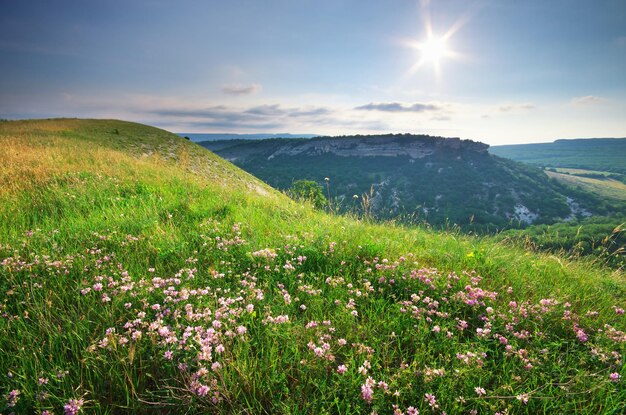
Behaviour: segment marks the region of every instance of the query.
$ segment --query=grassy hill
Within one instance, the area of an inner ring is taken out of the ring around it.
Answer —
[[[591,214],[605,214],[614,210],[614,206],[592,193],[567,187],[550,178],[540,169],[491,155],[487,151],[487,145],[466,140],[410,135],[320,137],[312,139],[288,140],[250,140],[201,142],[201,144],[276,188],[284,190],[289,189],[296,180],[311,180],[326,185],[325,178],[331,179],[327,193],[342,212],[363,212],[367,210],[379,219],[401,218],[405,222],[417,223],[426,222],[437,227],[453,224],[461,225],[465,229],[481,231],[525,226],[531,223],[550,223]]]
[[[516,246],[452,233],[437,233],[390,224],[376,225],[346,217],[331,216],[296,203],[195,144],[158,129],[119,121],[89,120],[0,121],[0,323],[0,411],[8,413],[164,413],[407,414],[506,413],[513,414],[568,413],[618,414],[626,404],[624,356],[626,352],[626,278],[591,262],[527,252]]]
[[[575,168],[590,170],[607,171],[617,173],[626,174],[626,138],[600,138],[596,139],[579,139],[557,140],[551,143],[495,146],[491,147],[489,151],[494,155],[544,167],[552,167]]]
[[[606,172],[602,172],[578,169],[552,169],[556,171],[547,170],[546,172],[549,176],[569,185],[580,189],[584,191],[595,193],[606,200],[613,200],[621,202],[626,202],[626,176]]]

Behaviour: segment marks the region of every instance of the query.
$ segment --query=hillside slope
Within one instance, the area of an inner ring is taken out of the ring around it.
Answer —
[[[0,123],[0,250],[0,412],[5,413],[219,413],[352,414],[433,413],[620,413],[626,402],[624,356],[626,352],[625,275],[592,264],[526,252],[518,247],[478,238],[360,222],[347,217],[329,216],[294,202],[193,143],[155,128],[117,121],[87,120],[37,120]]]
[[[567,139],[557,140],[551,143],[495,146],[491,147],[489,151],[495,155],[543,167],[552,167],[575,168],[588,170],[607,171],[626,174],[626,138],[599,138],[597,139]]]
[[[362,196],[367,194],[370,211],[378,218],[395,218],[438,225],[452,223],[477,228],[518,226],[533,223],[547,223],[606,212],[612,208],[591,193],[568,188],[551,179],[541,170],[490,155],[486,144],[465,140],[425,136],[403,135],[322,137],[305,140],[272,140],[204,142],[200,144],[277,188],[288,189],[294,180],[307,179],[323,183],[325,177],[330,178],[330,193],[345,212],[362,210]]]

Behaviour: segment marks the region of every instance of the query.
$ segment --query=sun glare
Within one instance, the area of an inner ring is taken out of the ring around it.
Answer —
[[[431,37],[424,42],[418,45],[417,47],[420,52],[423,63],[433,63],[434,65],[438,65],[441,59],[445,57],[448,53],[448,48],[447,50],[445,39],[439,38]]]
[[[427,65],[432,66],[436,78],[439,79],[441,75],[441,71],[442,61],[449,59],[456,59],[462,56],[450,48],[449,41],[454,35],[469,19],[468,15],[464,16],[459,19],[442,35],[435,33],[428,14],[425,15],[424,22],[426,36],[420,41],[413,40],[409,41],[405,41],[405,45],[415,50],[418,57],[416,62],[409,70],[408,75],[411,76],[417,72],[422,66]]]

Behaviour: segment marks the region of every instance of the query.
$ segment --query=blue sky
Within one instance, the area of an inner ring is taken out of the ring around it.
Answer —
[[[626,1],[622,0],[487,0],[477,1],[363,0],[163,1],[159,0],[57,1],[0,1],[0,118],[67,117],[118,118],[146,123],[177,132],[280,132],[330,134],[406,132],[453,136],[497,144],[551,141],[558,138],[626,136]],[[441,59],[423,61],[429,27],[434,38],[447,37]]]

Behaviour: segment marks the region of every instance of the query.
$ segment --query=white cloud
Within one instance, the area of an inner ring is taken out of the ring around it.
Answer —
[[[570,100],[570,104],[576,106],[585,106],[596,105],[601,103],[605,101],[605,99],[601,97],[590,95],[585,96],[575,97]]]
[[[501,112],[523,112],[535,109],[535,105],[531,103],[508,103],[510,104],[505,104],[500,106],[498,109]]]

